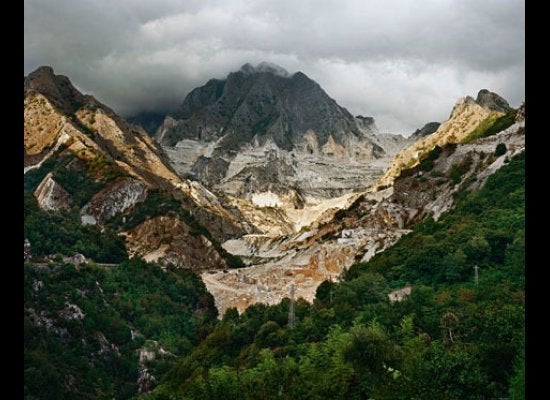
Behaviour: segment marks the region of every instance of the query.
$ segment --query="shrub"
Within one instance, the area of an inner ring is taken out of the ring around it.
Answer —
[[[510,126],[515,122],[515,117],[518,110],[511,110],[505,114],[499,117],[495,114],[490,115],[477,126],[463,141],[463,143],[467,143],[474,140],[478,138],[491,136],[496,134],[502,131]]]
[[[494,154],[497,156],[500,156],[506,153],[507,151],[506,145],[504,143],[500,143],[496,146]]]
[[[470,169],[472,162],[472,158],[468,155],[462,162],[456,163],[452,165],[449,171],[448,176],[452,179],[453,184],[458,184],[461,180],[463,175]]]
[[[432,160],[426,159],[420,163],[420,169],[425,172],[428,172],[432,170],[434,166],[434,162]]]

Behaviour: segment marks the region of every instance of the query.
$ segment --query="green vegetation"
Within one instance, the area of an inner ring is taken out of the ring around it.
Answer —
[[[196,220],[182,205],[178,200],[159,192],[150,192],[144,202],[139,203],[131,210],[123,215],[119,214],[110,220],[105,230],[101,233],[101,228],[96,226],[82,226],[80,222],[79,209],[91,200],[94,194],[100,191],[111,182],[125,174],[115,163],[101,156],[88,160],[79,159],[72,153],[67,154],[61,149],[44,162],[40,168],[28,172],[25,176],[25,236],[30,240],[34,257],[58,253],[67,255],[81,253],[97,262],[120,262],[127,259],[123,238],[116,235],[122,230],[131,229],[149,218],[173,212],[189,226],[191,235],[203,235],[211,241],[218,252],[226,261],[230,267],[236,268],[243,267],[244,263],[240,258],[229,253],[213,238],[209,231]],[[54,178],[73,198],[73,209],[69,211],[48,212],[40,209],[32,193],[50,171]]]
[[[400,177],[406,177],[415,175],[419,171],[428,172],[432,171],[435,165],[435,162],[443,151],[444,149],[448,152],[452,153],[454,151],[454,147],[452,144],[448,144],[443,148],[437,145],[431,150],[427,153],[420,156],[420,162],[416,167],[412,167],[415,163],[417,159],[413,158],[406,165],[402,165],[402,168],[400,172]]]
[[[231,308],[208,337],[165,376],[161,385],[143,399],[367,399],[474,399],[506,397],[521,398],[523,389],[524,305],[524,152],[490,177],[481,190],[461,196],[456,207],[436,222],[430,218],[417,225],[414,232],[403,237],[396,245],[372,258],[369,262],[355,265],[347,272],[340,283],[325,282],[319,286],[313,306],[299,300],[295,306],[296,322],[294,329],[286,328],[289,299],[276,306],[254,305],[241,315]],[[400,302],[389,302],[387,295],[391,290],[411,284],[413,293]],[[475,264],[480,267],[478,285],[473,282]]]
[[[437,160],[443,149],[439,146],[435,146],[423,159],[419,165],[420,169],[425,172],[429,172],[433,169],[435,160]]]
[[[470,170],[473,161],[471,157],[467,156],[463,160],[452,165],[448,172],[448,176],[451,180],[453,184],[457,185],[461,181],[464,174]]]
[[[125,176],[125,174],[112,160],[108,160],[104,157],[99,155],[90,160],[79,159],[75,154],[65,152],[62,145],[59,150],[42,164],[40,168],[32,170],[25,174],[24,185],[25,191],[30,192],[34,191],[47,174],[51,172],[55,181],[61,185],[72,197],[76,206],[81,207],[89,201],[92,196],[118,177]]]
[[[43,179],[48,173],[53,171],[56,167],[59,168],[63,167],[70,161],[69,157],[60,156],[65,149],[65,146],[61,145],[57,152],[43,162],[40,168],[34,169],[26,173],[24,179],[24,188],[25,192],[31,192],[35,190]]]
[[[91,199],[93,195],[105,187],[117,178],[125,175],[120,168],[118,168],[114,162],[101,156],[97,156],[91,160],[85,160],[74,159],[74,155],[67,156],[69,162],[73,161],[70,165],[67,163],[60,168],[56,168],[53,173],[54,179],[68,192],[72,195],[75,205],[82,207]]]
[[[184,356],[210,332],[217,314],[212,298],[197,275],[189,271],[162,271],[159,266],[132,259],[112,269],[103,269],[92,264],[76,269],[72,264],[38,268],[27,264],[24,268],[24,304],[25,308],[24,329],[24,399],[128,399],[138,394],[138,350],[149,340],[157,340],[161,347],[174,355],[164,357],[158,356],[146,365],[155,376],[170,368],[177,356]]]
[[[73,154],[66,154],[61,147],[57,152],[44,162],[40,168],[30,171],[25,175],[24,184],[24,229],[25,237],[30,240],[33,257],[39,257],[55,254],[71,255],[77,253],[81,253],[97,262],[110,263],[122,262],[128,258],[122,237],[117,236],[113,229],[107,229],[102,232],[100,227],[80,224],[79,208],[91,199],[94,193],[100,190],[109,182],[122,175],[112,163],[99,156],[89,161],[80,160]],[[50,171],[58,183],[72,195],[74,207],[69,211],[46,211],[41,209],[32,193]],[[95,175],[102,177],[98,179],[91,178]]]
[[[497,113],[492,113],[477,126],[462,142],[467,143],[479,138],[491,136],[496,134],[507,128],[515,123],[515,119],[517,110],[510,110],[505,114],[499,117]]]
[[[25,196],[24,213],[24,229],[25,237],[30,240],[33,256],[38,257],[55,254],[71,255],[75,253],[81,253],[97,262],[110,263],[117,263],[127,259],[123,238],[118,236],[111,230],[101,231],[100,227],[93,225],[81,225],[78,209],[74,208],[70,211],[45,211],[41,209],[33,195],[27,192]]]
[[[430,176],[435,177],[443,177],[444,175],[444,173],[438,170],[433,170],[430,172]]]
[[[137,351],[145,347],[155,348],[155,342],[169,353],[146,363],[161,384],[143,399],[475,399],[507,397],[518,399],[524,398],[524,252],[525,248],[524,153],[513,158],[486,181],[483,188],[473,193],[460,189],[456,207],[437,221],[429,218],[415,226],[415,231],[369,261],[352,266],[338,283],[326,281],[319,286],[313,305],[299,299],[295,306],[296,322],[294,329],[287,328],[289,299],[274,306],[255,304],[241,315],[231,308],[218,323],[214,303],[199,277],[188,270],[163,271],[160,267],[137,260],[127,261],[123,240],[115,234],[120,229],[129,229],[156,215],[172,213],[189,225],[193,234],[207,236],[225,257],[230,257],[179,201],[159,192],[150,192],[146,200],[127,212],[112,219],[103,231],[97,226],[81,226],[77,207],[63,212],[41,211],[31,193],[49,171],[74,197],[76,206],[86,203],[94,193],[120,174],[110,162],[99,158],[87,163],[59,153],[25,176],[25,237],[30,240],[34,256],[81,253],[99,262],[121,263],[110,270],[93,264],[77,268],[69,265],[24,266],[25,337],[25,399],[54,398],[79,399],[126,399],[136,395],[139,366]],[[471,168],[471,158],[452,166],[448,177],[457,185]],[[435,147],[421,162],[419,168],[437,177],[433,167],[442,150]],[[410,285],[413,293],[400,302],[389,302],[388,292]],[[473,283],[474,266],[479,266],[479,283]],[[487,154],[488,163],[497,154]],[[336,216],[346,218],[344,211]]]
[[[500,143],[496,146],[494,154],[498,157],[505,154],[507,150],[506,146],[504,143]]]

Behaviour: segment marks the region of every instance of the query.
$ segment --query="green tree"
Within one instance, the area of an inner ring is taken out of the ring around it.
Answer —
[[[500,143],[496,146],[494,154],[497,156],[500,156],[506,153],[507,151],[506,145],[504,143]]]

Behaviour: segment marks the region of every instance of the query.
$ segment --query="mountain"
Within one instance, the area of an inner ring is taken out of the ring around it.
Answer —
[[[66,398],[131,398],[150,389],[161,372],[203,338],[215,323],[217,313],[213,299],[196,273],[192,269],[237,267],[241,265],[240,259],[225,252],[220,243],[249,231],[244,228],[240,218],[224,208],[216,197],[199,183],[182,179],[174,172],[162,151],[142,129],[127,122],[93,97],[79,92],[66,76],[56,75],[51,67],[41,67],[24,78],[24,214],[25,260],[24,270],[25,398],[47,399]]]
[[[289,397],[298,398],[503,398],[522,389],[524,326],[524,231],[525,105],[515,111],[500,96],[486,90],[458,101],[446,122],[427,125],[410,138],[379,132],[373,117],[351,116],[306,76],[264,63],[255,67],[247,65],[224,80],[213,80],[189,94],[177,112],[165,118],[153,141],[142,128],[132,125],[91,96],[80,93],[67,78],[44,66],[25,77],[24,132],[24,248],[25,398],[59,398],[228,399]],[[185,176],[200,178],[211,190]]]
[[[35,196],[39,208],[46,210],[65,210],[67,217],[66,224],[70,224],[87,236],[85,225],[97,226],[103,231],[125,236],[125,249],[131,256],[138,255],[152,261],[161,261],[187,267],[198,267],[227,265],[227,255],[218,243],[242,235],[245,231],[238,217],[224,208],[216,197],[199,183],[180,178],[171,167],[164,153],[142,129],[127,122],[93,97],[79,92],[65,76],[55,75],[51,67],[40,67],[24,79],[24,167],[26,192]],[[55,253],[46,244],[47,232],[38,233],[42,226],[35,220],[46,216],[29,205],[34,214],[25,220],[38,230],[30,229],[30,244],[42,254]],[[157,217],[155,230],[148,229],[149,218]],[[159,231],[181,239],[177,241],[167,241]],[[73,221],[72,209],[77,215]]]
[[[507,160],[525,149],[524,118],[524,105],[517,110],[511,109],[505,114],[482,107],[471,98],[460,99],[452,110],[450,121],[445,121],[436,132],[416,142],[399,156],[403,157],[412,153],[416,157],[398,169],[394,163],[388,170],[394,177],[383,185],[377,182],[366,190],[321,202],[315,207],[304,207],[294,221],[295,231],[280,232],[276,235],[248,235],[226,241],[223,245],[230,253],[241,257],[245,263],[252,265],[239,271],[238,276],[246,276],[246,282],[232,274],[216,273],[202,274],[207,286],[214,295],[218,309],[222,312],[231,307],[237,307],[240,312],[256,302],[276,303],[283,298],[291,282],[296,283],[296,296],[312,301],[318,284],[328,278],[337,279],[353,263],[359,261],[365,262],[394,243],[417,223],[430,216],[436,219],[454,206],[456,193],[478,189],[488,177],[505,164]],[[277,205],[273,210],[285,210],[288,216],[294,216],[289,210]],[[506,148],[505,153],[494,154],[498,146]],[[269,287],[269,290],[254,290],[254,287]],[[384,135],[376,134],[379,139]]]
[[[215,324],[217,313],[213,300],[196,274],[182,269],[164,269],[137,259],[123,262],[116,267],[104,268],[87,262],[75,264],[74,259],[51,261],[49,265],[26,263],[23,270],[24,280],[24,398],[46,399],[129,399],[149,390],[158,382],[161,373],[203,339]]]
[[[334,261],[344,260],[348,254],[330,249],[317,255],[325,257],[324,270],[318,270],[317,265],[298,267],[290,256],[283,256],[284,263],[293,265],[266,280],[252,271],[227,274],[217,290],[222,291],[223,283],[238,282],[241,292],[210,335],[178,364],[145,399],[156,400],[171,398],[201,399],[276,398],[282,396],[288,398],[342,399],[353,398],[402,399],[524,398],[525,296],[525,157],[523,126],[519,123],[505,131],[464,144],[449,144],[432,153],[433,169],[428,171],[417,166],[403,171],[381,201],[370,193],[339,214],[337,218],[314,234],[303,232],[296,240],[298,249],[321,242],[331,242],[333,246],[372,241],[369,252],[351,261],[351,267],[334,279]],[[311,278],[324,280],[305,302],[294,291],[310,285]],[[438,201],[455,205],[449,211],[429,218]],[[239,314],[247,300],[243,293],[263,299]],[[389,229],[399,234],[392,240],[393,246],[386,249]],[[505,143],[506,153],[495,151]],[[412,212],[405,218],[404,210]]]
[[[476,100],[476,103],[486,109],[493,111],[505,113],[510,111],[511,108],[506,100],[497,94],[486,89],[481,89],[478,93]]]
[[[417,140],[429,135],[433,133],[439,128],[440,124],[439,122],[430,122],[426,124],[420,129],[418,129],[409,136]]]
[[[347,139],[362,137],[354,123],[353,116],[327,95],[318,84],[300,72],[290,75],[280,67],[274,67],[264,63],[256,67],[246,64],[238,71],[230,74],[225,80],[211,80],[205,85],[192,91],[185,99],[174,116],[179,122],[158,134],[158,140],[161,144],[173,146],[182,139],[203,140],[221,140],[213,155],[219,155],[238,150],[244,144],[253,144],[256,140],[260,146],[270,139],[281,149],[290,151],[302,142],[303,136],[309,129],[314,130],[319,147],[326,144],[332,134],[335,142],[342,146]]]
[[[191,91],[174,114],[167,117],[155,136],[168,155],[175,170],[182,176],[192,176],[214,190],[254,201],[257,196],[271,196],[277,204],[284,202],[280,197],[290,195],[294,198],[326,199],[366,188],[377,176],[381,175],[390,157],[410,142],[400,136],[395,135],[389,149],[383,148],[375,138],[376,128],[373,118],[360,116],[356,118],[330,98],[318,84],[301,72],[290,74],[282,68],[271,64],[263,63],[255,67],[246,63],[239,71],[230,73],[225,80],[212,79],[202,86]]]
[[[401,170],[418,164],[422,157],[436,146],[443,146],[449,143],[459,143],[466,140],[480,125],[490,125],[499,117],[515,112],[502,97],[495,93],[483,89],[478,92],[477,100],[469,96],[460,98],[453,107],[449,119],[440,124],[436,131],[417,141],[397,154],[391,161],[390,165],[383,176],[378,181],[379,186],[389,185],[399,174]],[[508,126],[514,121],[512,117]]]
[[[313,302],[318,285],[327,279],[337,280],[353,263],[368,262],[372,257],[388,248],[413,229],[415,225],[429,217],[438,220],[448,211],[452,210],[460,196],[479,189],[491,175],[506,165],[509,159],[525,150],[524,121],[518,121],[494,135],[478,138],[470,142],[457,144],[453,143],[435,147],[424,155],[419,164],[402,169],[389,186],[373,186],[366,191],[336,200],[312,221],[295,233],[276,237],[249,235],[227,241],[223,245],[230,253],[241,256],[245,263],[254,265],[228,274],[218,273],[204,273],[203,278],[209,291],[214,295],[217,306],[221,313],[234,306],[242,313],[249,305],[259,302],[276,304],[287,295],[290,283],[296,284],[295,295]],[[505,153],[496,152],[497,148],[504,146]],[[256,287],[264,287],[270,290],[252,290]]]

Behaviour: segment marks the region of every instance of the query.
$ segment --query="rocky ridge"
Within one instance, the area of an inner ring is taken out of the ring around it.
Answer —
[[[180,202],[180,207],[191,212],[196,220],[207,228],[216,240],[223,241],[247,232],[234,214],[225,209],[216,197],[199,183],[180,178],[171,167],[164,153],[142,129],[128,123],[104,105],[91,96],[81,94],[65,76],[55,75],[51,67],[40,67],[24,79],[24,148],[25,174],[37,173],[39,177],[43,169],[49,170],[34,192],[42,208],[55,210],[71,208],[70,186],[78,184],[82,180],[89,182],[78,187],[80,192],[90,193],[91,197],[83,196],[84,204],[73,204],[80,208],[82,223],[102,224],[119,214],[131,213],[137,204],[145,200],[149,191],[160,191]],[[206,256],[202,260],[204,265],[220,266],[219,257],[210,257],[208,238],[203,238]],[[186,265],[182,258],[180,265]]]
[[[424,155],[436,146],[443,146],[448,143],[459,143],[481,123],[481,122],[492,114],[500,116],[511,109],[506,100],[495,93],[483,89],[479,92],[476,100],[469,96],[464,97],[459,99],[455,105],[450,115],[449,119],[440,124],[436,131],[423,139],[415,142],[411,145],[400,152],[391,160],[389,167],[377,183],[380,187],[390,185],[395,178],[399,175],[401,170],[412,167],[417,164]]]
[[[227,81],[213,81],[191,93],[177,115],[165,119],[164,128],[177,130],[186,124],[198,128],[195,133],[162,150],[141,130],[127,123],[92,97],[82,95],[63,77],[58,79],[49,68],[41,68],[25,80],[25,172],[31,174],[44,168],[52,161],[71,155],[64,167],[69,171],[80,171],[101,184],[82,204],[75,200],[55,170],[42,179],[34,193],[43,208],[69,209],[71,202],[79,207],[82,222],[103,225],[122,217],[123,221],[141,207],[162,206],[148,201],[155,192],[177,201],[186,214],[172,208],[129,225],[122,230],[129,254],[175,267],[219,268],[202,273],[203,279],[221,312],[234,305],[241,311],[254,302],[276,303],[286,296],[291,282],[297,285],[296,295],[311,301],[319,283],[326,279],[335,279],[354,262],[366,260],[394,243],[417,222],[429,214],[436,218],[453,206],[455,192],[477,188],[510,157],[524,149],[524,107],[517,112],[515,124],[496,135],[478,139],[466,144],[459,143],[491,115],[502,115],[510,109],[505,100],[493,93],[481,90],[477,100],[466,96],[455,105],[448,121],[396,156],[386,174],[376,183],[391,155],[416,139],[380,134],[371,117],[348,117],[355,129],[339,136],[309,128],[302,134],[284,136],[268,129],[254,134],[252,143],[234,146],[226,140],[241,139],[240,134],[207,129],[199,124],[197,115],[211,111],[225,91]],[[250,105],[270,82],[295,77],[265,66],[261,68],[246,67],[234,75],[241,86],[252,77]],[[245,260],[251,266],[224,273],[228,263],[217,242],[224,242],[223,250]],[[201,183],[179,177],[192,173],[200,174],[219,195],[207,190]],[[439,149],[430,170],[418,165],[435,149]],[[507,154],[497,157],[492,153],[499,142],[507,146]],[[436,127],[434,123],[421,128],[422,135]],[[195,220],[208,227],[208,234],[196,227]],[[161,142],[175,137],[159,131]],[[459,182],[455,181],[454,170],[462,170]]]

